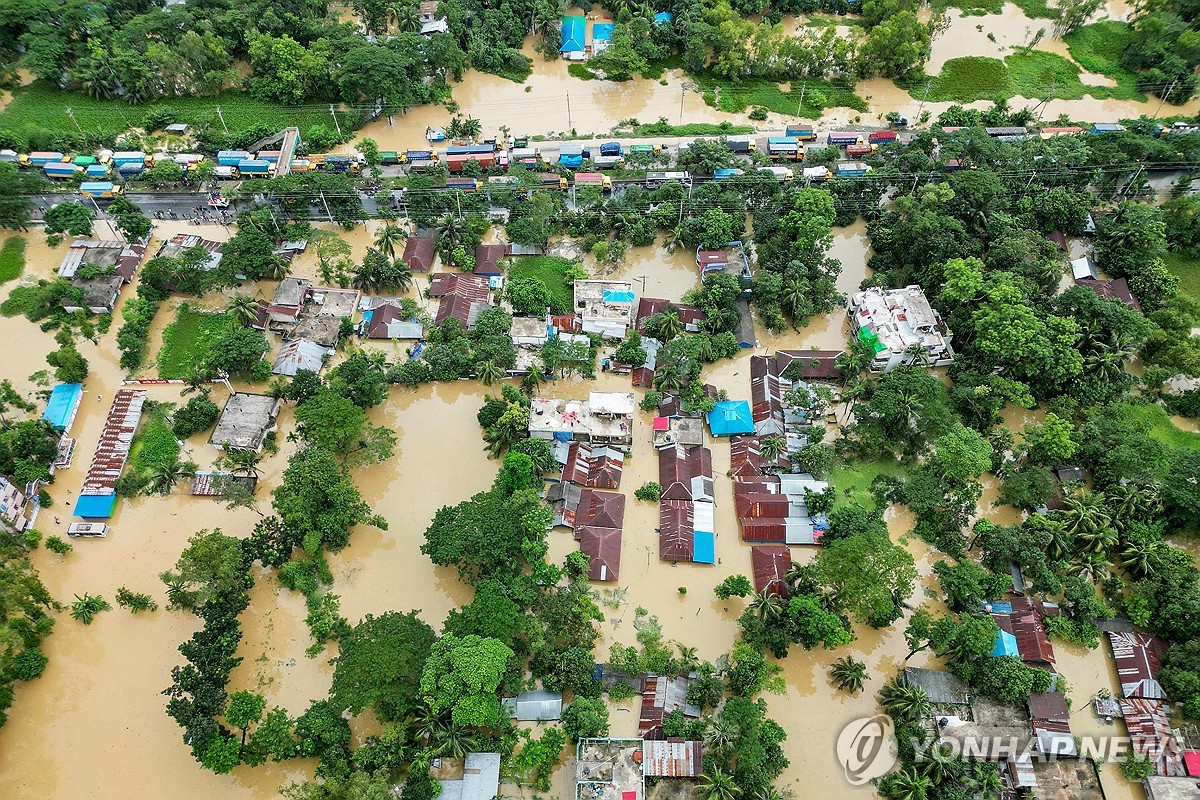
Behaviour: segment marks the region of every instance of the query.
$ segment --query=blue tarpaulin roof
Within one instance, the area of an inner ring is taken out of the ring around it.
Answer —
[[[696,563],[715,564],[715,535],[711,532],[694,531],[694,545],[692,561]]]
[[[653,20],[655,25],[662,25],[671,22],[672,18],[672,14],[669,12],[659,12],[654,14]]]
[[[715,404],[714,408],[707,416],[710,429],[713,436],[729,436],[741,434],[753,434],[755,430],[750,404],[746,401],[723,401]]]
[[[561,41],[560,52],[581,52],[585,50],[586,22],[584,16],[564,16],[561,29]]]
[[[116,493],[101,495],[79,495],[74,510],[74,516],[86,519],[106,519],[111,517],[116,499]]]
[[[82,383],[67,383],[55,386],[49,399],[47,407],[42,418],[58,431],[65,431],[73,418],[81,399],[82,389]]]
[[[619,303],[631,303],[635,300],[635,296],[632,291],[620,290],[604,290],[602,294],[602,298],[604,302]]]
[[[992,656],[999,657],[1019,654],[1016,639],[1014,635],[1003,630],[999,630],[996,644],[991,654]]]
[[[607,41],[611,40],[615,27],[614,23],[593,23],[592,34],[593,41]]]

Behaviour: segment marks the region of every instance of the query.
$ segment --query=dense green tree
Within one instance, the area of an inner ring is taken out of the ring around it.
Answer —
[[[416,707],[421,673],[436,638],[432,629],[412,613],[388,612],[378,617],[368,615],[340,640],[330,695],[331,700],[337,707],[356,715],[366,708],[373,708],[378,719],[384,722],[404,719]]]
[[[501,710],[497,692],[513,652],[499,640],[472,635],[461,638],[448,633],[435,643],[426,662],[420,683],[421,694],[433,710],[449,710],[455,723],[467,726],[488,728],[497,726],[501,720]]]

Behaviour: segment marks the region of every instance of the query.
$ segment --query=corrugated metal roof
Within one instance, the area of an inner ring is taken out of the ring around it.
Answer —
[[[664,488],[661,498],[671,500],[704,500],[712,502],[714,495],[712,458],[710,449],[702,446],[684,447],[680,445],[661,447],[658,452],[660,485]]]
[[[785,576],[792,564],[791,551],[785,546],[756,546],[751,548],[752,565],[755,590],[759,593],[772,593],[786,596],[789,590]]]
[[[576,529],[580,551],[589,556],[589,579],[599,581],[615,581],[619,579],[621,555],[622,533],[620,529],[582,526]]]
[[[502,698],[502,705],[509,715],[519,721],[535,722],[540,721],[554,721],[560,719],[562,710],[562,692],[553,692],[545,690],[532,690],[521,693],[514,697]]]
[[[1121,711],[1131,740],[1132,749],[1153,761],[1156,774],[1164,776],[1185,776],[1186,772],[1179,745],[1172,732],[1165,704],[1159,700],[1134,698],[1120,700]]]
[[[703,773],[702,756],[702,742],[672,738],[667,740],[652,740],[643,742],[643,774],[647,777],[695,777]]]
[[[1116,664],[1124,696],[1130,698],[1165,699],[1166,694],[1158,679],[1158,675],[1161,669],[1161,656],[1166,646],[1159,640],[1147,634],[1108,631],[1108,636]]]

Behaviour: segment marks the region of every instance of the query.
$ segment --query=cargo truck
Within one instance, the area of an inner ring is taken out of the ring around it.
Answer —
[[[769,166],[760,168],[761,171],[765,171],[771,174],[780,182],[784,182],[793,180],[794,176],[792,169],[782,166]]]
[[[109,199],[120,193],[120,188],[109,181],[93,181],[89,182],[83,182],[80,186],[80,192],[83,197],[93,199]]]
[[[572,169],[580,167],[585,157],[584,150],[579,144],[562,144],[559,148],[559,163],[568,168]]]
[[[448,190],[467,191],[476,191],[481,187],[482,182],[476,179],[467,177],[452,177],[447,178],[444,188]]]
[[[624,164],[624,157],[620,156],[597,156],[593,161],[593,165],[598,169],[613,169],[618,168]]]
[[[602,156],[621,156],[623,153],[622,145],[618,142],[607,142],[599,145],[599,154]]]
[[[778,158],[794,160],[798,160],[802,158],[802,151],[799,144],[799,140],[795,137],[770,137],[768,140],[768,155],[772,158]]]
[[[755,152],[757,148],[756,143],[751,137],[745,136],[727,138],[726,142],[728,150],[732,153],[743,154],[747,154]]]
[[[785,126],[785,135],[789,137],[794,137],[802,141],[815,141],[817,137],[811,125],[794,124],[790,124]]]
[[[0,152],[0,162],[17,164],[20,163],[20,155],[15,150],[7,149],[2,149]]]
[[[57,179],[63,179],[72,177],[78,173],[83,171],[83,168],[68,162],[60,162],[49,162],[43,165],[43,171],[48,178]]]
[[[848,156],[857,157],[868,155],[877,149],[877,145],[863,144],[856,144],[852,145],[848,145],[845,149],[845,151]]]
[[[382,165],[396,165],[402,163],[402,154],[397,151],[378,151],[379,163]]]
[[[250,158],[250,152],[243,150],[222,150],[217,152],[217,164],[220,166],[235,166],[242,161]]]
[[[143,172],[146,168],[145,162],[128,162],[117,166],[117,170],[119,175],[124,178],[135,176]]]
[[[628,152],[632,155],[636,154],[647,155],[658,155],[661,151],[661,146],[657,144],[636,144],[628,147]]]
[[[214,178],[221,180],[227,180],[236,179],[239,174],[236,166],[223,165],[215,167]]]
[[[1123,132],[1126,130],[1125,126],[1117,123],[1093,123],[1090,129],[1090,133],[1094,135],[1111,135]]]
[[[19,155],[19,163],[23,166],[29,166],[42,167],[48,163],[58,162],[62,162],[64,158],[64,154],[60,152],[46,151],[35,151],[25,155]]]
[[[566,177],[553,173],[538,173],[538,186],[542,188],[555,188],[564,190],[568,188],[568,182]]]
[[[274,173],[275,169],[275,165],[267,161],[258,159],[243,159],[237,166],[237,172],[240,177],[271,177]]]
[[[346,174],[344,173],[357,174],[360,170],[360,166],[354,157],[347,155],[336,155],[332,154],[326,156],[322,165],[322,168],[335,174]]]
[[[470,144],[468,145],[451,145],[446,150],[446,156],[461,155],[482,155],[494,153],[494,146],[483,144]]]
[[[855,132],[833,131],[828,134],[828,144],[831,146],[844,146],[861,143],[861,135]]]
[[[108,175],[110,168],[109,166],[102,164],[93,164],[86,167],[85,170],[87,177],[92,178],[102,178]]]
[[[714,180],[719,181],[736,176],[743,175],[744,171],[740,169],[725,168],[723,169],[718,169],[714,171]]]
[[[645,175],[644,184],[647,189],[654,189],[670,181],[677,181],[686,188],[692,186],[692,177],[689,172],[684,171],[680,172],[676,172],[649,172]]]
[[[578,187],[592,187],[599,188],[605,191],[610,191],[612,187],[611,177],[600,173],[592,172],[580,172],[575,174],[574,179],[574,185]]]
[[[857,177],[866,175],[872,168],[863,162],[839,162],[835,168],[835,174],[840,177]]]
[[[112,158],[112,162],[119,168],[126,165],[133,164],[139,164],[143,167],[147,165],[147,156],[145,152],[141,151],[118,151],[113,153]]]
[[[492,167],[495,163],[495,158],[493,153],[489,152],[485,154],[453,154],[447,155],[445,163],[448,171],[452,173],[461,172],[467,163],[473,161],[478,163],[484,169]]]
[[[805,167],[802,171],[802,175],[805,180],[813,182],[820,182],[830,178],[830,172],[828,168],[824,166],[816,166],[814,167]]]
[[[71,162],[72,163],[77,166],[85,168],[98,162],[98,160],[95,156],[89,155],[78,155],[73,158]]]
[[[896,132],[892,131],[877,131],[870,134],[867,141],[872,144],[894,143],[898,138]]]

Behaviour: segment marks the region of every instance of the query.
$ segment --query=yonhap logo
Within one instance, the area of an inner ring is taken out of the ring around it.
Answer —
[[[882,714],[867,718],[856,719],[843,728],[836,743],[836,753],[844,769],[847,780],[851,785],[858,786],[885,775],[896,765],[894,750],[894,729],[891,717]]]

